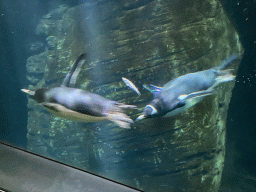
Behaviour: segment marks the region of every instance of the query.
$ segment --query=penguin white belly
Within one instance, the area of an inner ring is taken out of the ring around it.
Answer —
[[[198,97],[194,98],[188,99],[185,101],[187,103],[182,107],[176,109],[172,111],[171,111],[162,117],[169,117],[174,116],[181,113],[185,111],[196,104],[201,101],[204,97]]]
[[[42,103],[41,105],[50,112],[55,115],[69,120],[76,121],[89,122],[93,122],[102,121],[108,119],[105,117],[97,117],[84,114],[73,111],[61,105],[52,103]]]

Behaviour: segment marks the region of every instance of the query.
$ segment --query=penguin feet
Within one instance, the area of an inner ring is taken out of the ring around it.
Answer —
[[[138,109],[137,106],[133,105],[128,105],[121,103],[116,103],[117,107],[127,109]]]
[[[133,105],[128,105],[121,103],[115,102],[109,110],[106,111],[108,111],[105,115],[107,119],[115,123],[121,127],[130,129],[131,128],[130,124],[135,122],[127,115],[124,112],[123,114],[123,109],[137,109],[137,106]]]
[[[134,122],[133,121],[130,117],[123,113],[119,112],[113,112],[115,113],[110,113],[106,114],[106,118],[111,121],[115,123],[119,126],[123,128],[131,129],[129,128],[131,128],[130,124]]]
[[[231,73],[232,69],[226,69],[228,70],[223,70],[219,71],[219,73],[216,79],[219,85],[220,82],[221,83],[231,81],[235,79],[235,76]]]

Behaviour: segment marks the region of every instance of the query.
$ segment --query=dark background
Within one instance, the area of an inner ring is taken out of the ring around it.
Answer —
[[[27,88],[26,75],[26,61],[29,56],[33,55],[29,50],[29,44],[39,40],[35,33],[35,30],[42,16],[48,13],[59,5],[64,3],[69,6],[74,6],[78,4],[79,0],[14,0],[16,1],[1,0],[0,3],[0,75],[0,120],[1,124],[0,131],[0,140],[26,149],[27,145],[26,133],[27,119],[27,96],[19,90],[23,88]]]
[[[255,34],[256,28],[255,12],[256,8],[254,1],[243,1],[221,0],[227,14],[239,33],[242,44],[245,50],[245,52],[238,70],[235,87],[232,94],[231,102],[229,107],[227,120],[226,153],[224,169],[222,179],[222,183],[220,191],[230,191],[235,192],[246,191],[250,192],[256,190],[256,113],[256,57],[255,53],[256,49],[256,38]]]
[[[255,10],[256,6],[254,1],[248,1],[220,0],[227,14],[239,33],[245,52],[240,65],[237,76],[228,113],[227,126],[227,132],[226,155],[222,184],[220,191],[254,191],[256,188],[256,107],[256,64],[255,50],[256,40],[255,36],[256,24]],[[29,43],[34,42],[38,37],[35,36],[35,29],[41,17],[59,5],[64,3],[70,6],[74,6],[81,2],[77,0],[31,0],[9,1],[2,0],[0,3],[0,66],[0,120],[1,124],[0,131],[0,140],[26,149],[27,143],[26,135],[27,115],[27,97],[19,89],[27,87],[26,80],[26,71],[25,64],[27,59],[31,53],[27,51]]]

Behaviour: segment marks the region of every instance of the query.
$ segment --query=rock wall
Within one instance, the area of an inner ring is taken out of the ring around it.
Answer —
[[[30,89],[59,86],[79,54],[86,52],[88,56],[88,60],[78,76],[77,86],[111,99],[129,104],[134,104],[139,107],[139,111],[128,111],[134,120],[153,97],[141,85],[150,84],[162,86],[169,81],[181,75],[206,69],[216,66],[233,53],[243,54],[238,35],[225,15],[220,3],[214,0],[121,0],[117,1],[101,0],[93,0],[72,8],[62,6],[43,17],[35,33],[46,36],[45,44],[46,48],[45,52],[28,58],[27,66]],[[61,161],[126,184],[147,191],[217,191],[219,187],[224,163],[225,150],[226,116],[234,82],[230,82],[217,87],[217,94],[206,98],[201,102],[187,111],[172,118],[159,118],[146,120],[139,123],[135,123],[130,130],[122,129],[108,121],[96,123],[79,123],[66,120],[52,115],[48,113],[33,101],[29,99],[28,140],[28,149],[32,151]],[[143,94],[139,97],[122,82],[121,77],[125,77],[133,81]],[[238,62],[231,67],[237,69]]]

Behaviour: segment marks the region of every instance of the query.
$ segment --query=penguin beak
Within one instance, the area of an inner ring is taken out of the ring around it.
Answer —
[[[27,89],[21,89],[21,91],[29,95],[33,96],[35,93],[35,91],[31,91]]]
[[[135,121],[138,121],[146,118],[145,117],[144,115],[140,115]]]

